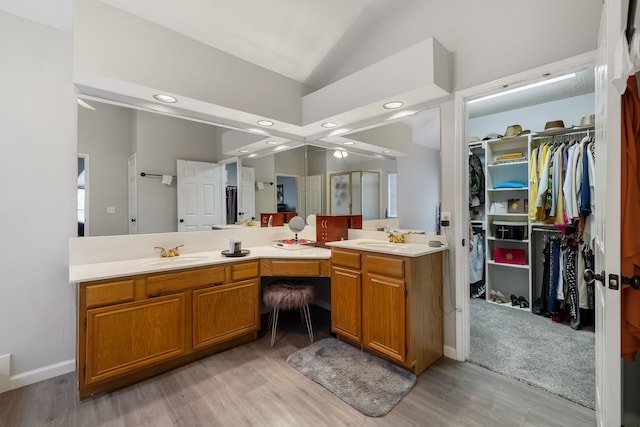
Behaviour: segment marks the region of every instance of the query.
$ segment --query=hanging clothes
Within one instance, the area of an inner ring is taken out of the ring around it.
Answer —
[[[533,201],[537,200],[538,176],[537,166],[538,164],[538,153],[540,148],[539,147],[532,150],[530,158],[529,171],[529,193],[530,191],[529,199]],[[536,207],[535,203],[528,203],[528,214],[530,220],[535,220],[536,212]]]
[[[484,170],[480,157],[474,153],[469,154],[469,206],[474,207],[484,203],[485,191],[485,183]]]
[[[640,146],[640,101],[636,78],[632,74],[627,81],[627,87],[622,98],[621,175],[621,272],[624,277],[632,277],[640,274],[640,222],[636,219],[640,209]],[[640,346],[640,292],[634,290],[628,285],[623,285],[621,293],[621,349],[622,357],[628,361],[633,361]]]

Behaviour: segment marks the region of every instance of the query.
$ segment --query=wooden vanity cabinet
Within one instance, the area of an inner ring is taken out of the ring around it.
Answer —
[[[233,264],[227,268],[228,277],[226,282],[193,291],[193,349],[199,349],[259,330],[260,291],[259,284],[259,265],[257,261]]]
[[[83,366],[83,383],[88,385],[118,377],[139,369],[182,355],[187,351],[186,332],[186,295],[184,291],[172,295],[110,306],[88,309],[84,326],[86,331],[85,362]]]
[[[331,323],[333,332],[357,344],[362,344],[362,306],[361,302],[362,288],[361,259],[361,255],[357,252],[332,249],[331,286]]]
[[[417,375],[443,355],[442,256],[442,252],[416,257],[406,257],[332,247],[332,331],[341,338],[411,370]],[[356,262],[359,258],[360,266]]]
[[[80,399],[84,399],[99,393],[113,390],[199,358],[256,338],[259,327],[259,260],[212,266],[109,280],[79,283],[78,354],[77,363]]]

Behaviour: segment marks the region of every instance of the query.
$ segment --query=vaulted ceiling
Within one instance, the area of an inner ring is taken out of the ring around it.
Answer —
[[[332,73],[338,68],[343,49],[366,37],[384,18],[412,2],[393,0],[301,0],[256,1],[240,0],[180,0],[178,13],[175,2],[160,2],[156,0],[102,0],[103,2],[145,19],[240,58],[316,88],[322,87],[332,79]]]

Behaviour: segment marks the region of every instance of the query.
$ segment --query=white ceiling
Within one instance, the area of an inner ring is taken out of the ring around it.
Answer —
[[[101,0],[105,3],[162,26],[235,56],[316,88],[320,80],[327,81],[327,76],[316,75],[313,81],[311,76],[333,49],[347,37],[356,40],[367,35],[384,18],[395,9],[400,8],[397,0],[272,0],[268,1],[224,0],[182,0],[178,2],[165,2],[154,0]],[[328,66],[324,63],[322,68],[330,72],[340,65]]]

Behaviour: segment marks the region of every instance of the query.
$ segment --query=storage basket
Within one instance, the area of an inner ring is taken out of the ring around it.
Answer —
[[[522,265],[526,265],[526,252],[522,249],[498,248],[494,248],[494,261],[497,263],[501,263]]]
[[[499,221],[493,221],[493,235],[498,239],[525,240],[528,236],[528,222]]]

